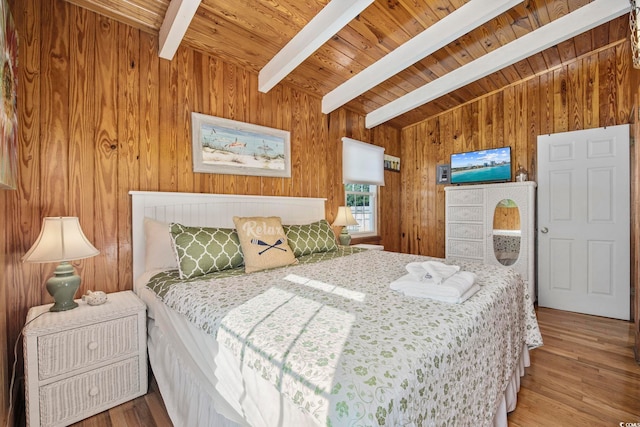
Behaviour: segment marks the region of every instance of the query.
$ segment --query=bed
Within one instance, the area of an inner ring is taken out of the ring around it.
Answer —
[[[148,225],[178,223],[187,226],[234,228],[233,217],[276,216],[293,228],[324,220],[324,199],[150,192],[131,192],[134,290],[148,306],[148,346],[150,363],[168,412],[175,426],[303,426],[378,425],[395,426],[486,425],[507,426],[507,413],[515,408],[519,381],[529,363],[529,350],[542,344],[533,306],[521,277],[511,269],[470,263],[459,266],[476,274],[480,290],[461,305],[404,296],[389,289],[389,283],[406,273],[405,264],[430,259],[423,256],[340,247],[336,250],[314,252],[297,258],[297,264],[245,274],[237,267],[211,275],[193,277],[184,283],[164,260],[168,260],[165,235]]]

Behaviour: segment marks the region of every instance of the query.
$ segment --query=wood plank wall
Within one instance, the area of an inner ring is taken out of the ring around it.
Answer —
[[[258,93],[258,75],[193,50],[181,48],[172,62],[157,58],[157,38],[60,0],[11,0],[10,4],[18,30],[20,46],[19,105],[19,190],[0,192],[1,243],[0,302],[6,315],[6,340],[0,339],[0,398],[7,403],[7,365],[14,357],[7,357],[6,344],[12,349],[29,307],[52,301],[42,283],[53,273],[54,265],[24,265],[19,260],[38,236],[43,216],[78,215],[85,234],[101,252],[99,256],[73,263],[84,281],[78,295],[89,289],[113,292],[132,288],[129,190],[147,190],[297,196],[327,198],[327,218],[331,221],[344,197],[341,175],[341,137],[346,136],[383,146],[388,154],[400,156],[400,130],[385,125],[367,131],[363,116],[341,109],[328,116],[321,113],[321,100],[281,84],[267,94]],[[291,131],[292,175],[290,179],[192,173],[190,115],[192,111]],[[380,242],[391,250],[399,250],[400,173],[386,172],[386,185],[379,194],[383,218]]]
[[[541,74],[409,127],[402,129],[401,155],[403,164],[401,174],[402,186],[401,251],[440,257],[445,255],[445,229],[444,225],[445,207],[444,185],[436,185],[436,165],[449,163],[450,153],[506,146],[511,146],[515,172],[520,164],[528,170],[530,179],[536,180],[536,147],[538,135],[631,123],[630,116],[640,80],[638,71],[632,67],[630,46],[628,40],[622,40],[598,51],[590,53],[546,73]],[[638,159],[633,156],[631,191],[637,195],[639,183]],[[640,229],[637,218],[637,205],[633,205],[635,221],[632,225],[632,241],[637,240]],[[631,269],[635,284],[638,280],[638,257],[635,251]],[[638,307],[638,294],[633,301],[632,307]]]
[[[436,185],[436,165],[449,163],[450,153],[506,146],[511,146],[515,172],[520,164],[528,170],[530,179],[536,180],[536,139],[538,135],[628,123],[632,104],[631,75],[638,72],[631,67],[631,55],[628,41],[622,40],[599,51],[588,54],[548,72],[515,84],[402,130],[401,154],[403,167],[401,174],[402,186],[401,251],[432,256],[444,256],[444,185]]]

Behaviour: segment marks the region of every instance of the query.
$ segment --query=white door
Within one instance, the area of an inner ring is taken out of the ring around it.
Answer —
[[[630,318],[630,222],[629,125],[602,128],[540,136],[537,141],[538,175],[538,298],[540,306],[627,320]]]

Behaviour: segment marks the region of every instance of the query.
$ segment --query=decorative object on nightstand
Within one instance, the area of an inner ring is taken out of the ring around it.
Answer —
[[[94,306],[103,304],[107,302],[107,294],[102,291],[94,291],[88,290],[85,295],[82,296],[82,301],[84,301],[88,304]]]
[[[146,305],[131,291],[110,293],[106,303],[93,307],[81,301],[77,309],[63,312],[49,312],[50,304],[31,308],[28,313],[24,330],[25,391],[27,426],[59,426],[71,424],[143,395],[147,392],[148,383],[146,333]]]
[[[338,208],[338,212],[332,226],[343,226],[341,233],[339,236],[340,245],[347,246],[351,243],[351,236],[348,231],[347,227],[351,225],[359,225],[353,216],[350,206],[342,206]]]
[[[42,229],[36,241],[23,258],[22,262],[33,263],[45,263],[60,262],[55,271],[55,275],[48,280],[46,286],[49,293],[54,299],[55,303],[50,310],[55,312],[68,310],[79,306],[74,300],[74,296],[81,283],[80,277],[76,275],[73,267],[69,261],[82,259],[98,255],[99,251],[88,241],[81,228],[77,217],[45,217],[43,221]]]

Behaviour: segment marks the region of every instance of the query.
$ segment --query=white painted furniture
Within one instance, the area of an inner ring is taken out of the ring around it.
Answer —
[[[146,322],[146,305],[131,291],[108,294],[108,301],[103,305],[91,306],[78,299],[79,308],[61,312],[48,312],[52,304],[30,308],[27,317],[27,324],[24,329],[25,390],[27,424],[34,426],[51,426],[68,425],[147,393]]]
[[[536,183],[532,181],[492,184],[453,186],[445,187],[446,203],[446,239],[445,250],[447,259],[453,261],[457,259],[478,261],[487,264],[513,268],[520,273],[527,284],[532,301],[536,300],[535,283],[535,193]],[[515,259],[510,260],[506,266],[497,259],[494,249],[494,233],[503,236],[506,232],[493,230],[495,208],[501,200],[512,200],[517,206],[521,228],[519,234],[519,253]]]
[[[352,246],[356,247],[371,250],[384,250],[384,246],[383,245],[373,244],[357,244]]]

